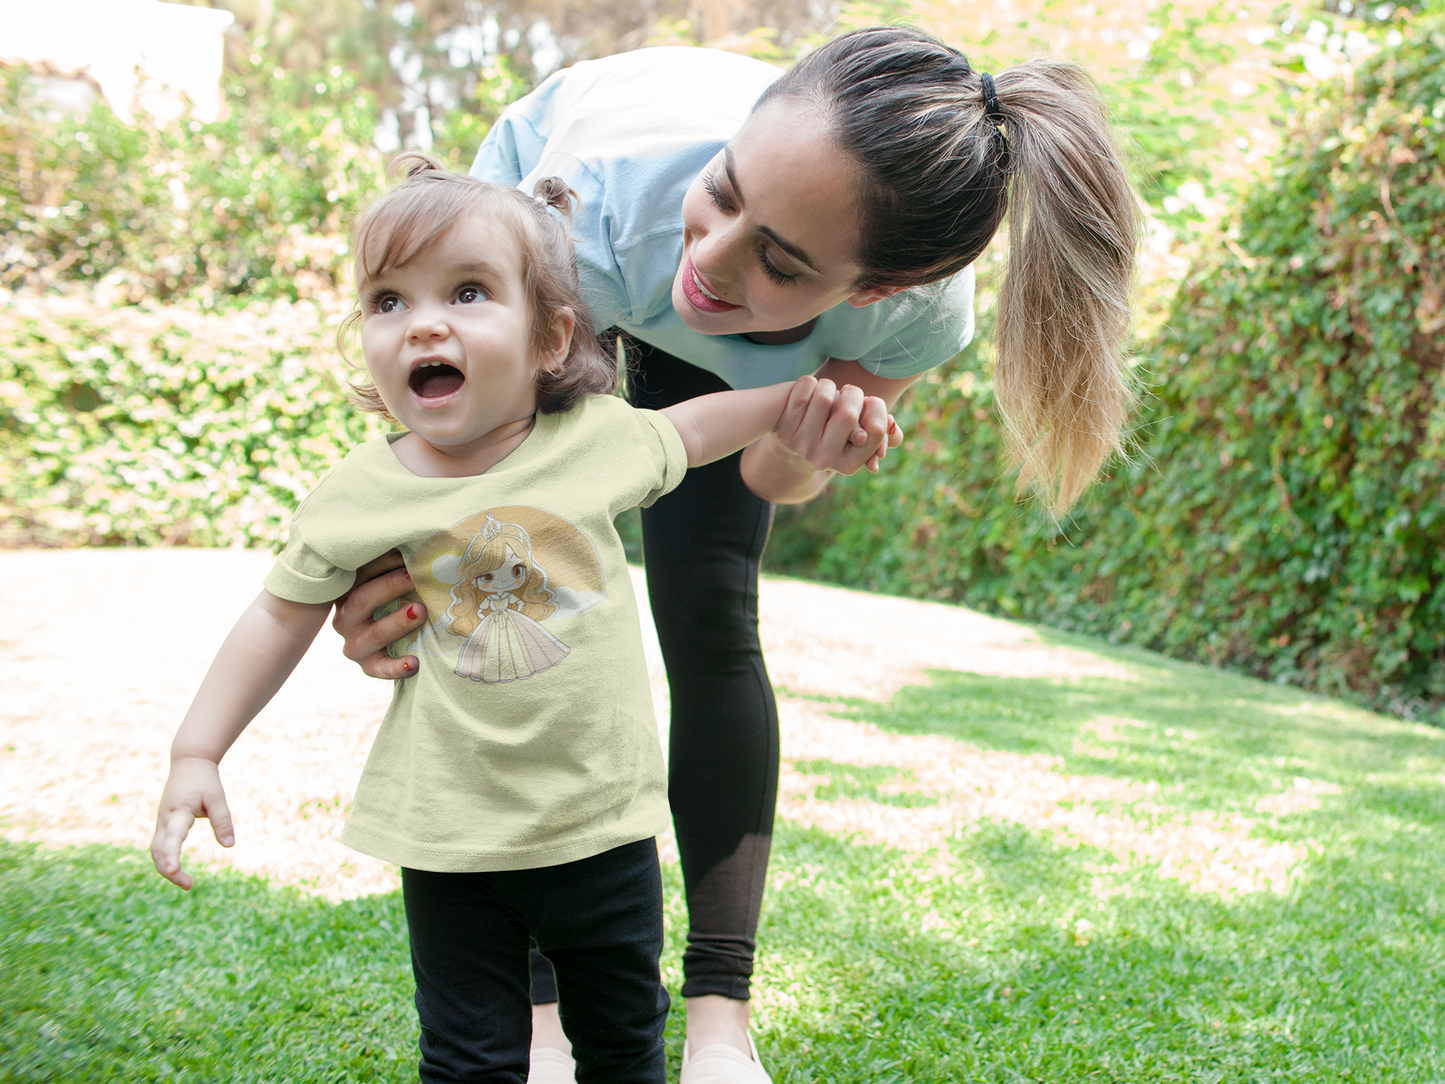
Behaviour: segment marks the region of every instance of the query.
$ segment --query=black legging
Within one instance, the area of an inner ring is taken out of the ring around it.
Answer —
[[[776,802],[779,765],[779,739],[776,707],[759,640],[757,588],[760,558],[772,523],[773,506],[747,489],[739,473],[740,453],[688,472],[681,486],[641,513],[648,593],[668,676],[671,696],[669,795],[678,841],[690,920],[681,996],[719,995],[747,999]],[[631,401],[638,407],[657,409],[729,387],[720,378],[650,346],[629,340]],[[534,954],[533,997],[538,1003],[557,999],[545,962]]]

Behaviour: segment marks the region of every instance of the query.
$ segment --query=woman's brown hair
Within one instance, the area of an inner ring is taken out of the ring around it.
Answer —
[[[1110,455],[1119,450],[1132,391],[1124,356],[1141,216],[1097,86],[1080,67],[1047,59],[1006,68],[986,81],[961,52],[912,27],[876,27],[849,33],[813,51],[768,88],[755,108],[782,99],[800,99],[817,108],[841,149],[853,160],[863,178],[859,289],[918,286],[951,276],[976,261],[1007,216],[1009,244],[995,331],[995,388],[1020,470],[1020,484],[1038,490],[1053,513],[1061,514],[1078,498]]]

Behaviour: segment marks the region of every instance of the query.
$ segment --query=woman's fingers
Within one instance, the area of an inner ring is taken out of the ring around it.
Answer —
[[[413,676],[418,670],[415,657],[393,658],[385,652],[388,645],[420,627],[426,621],[426,607],[414,599],[378,621],[373,620],[374,611],[386,605],[402,599],[413,590],[410,577],[404,566],[385,571],[362,583],[358,572],[358,584],[337,602],[331,626],[344,640],[343,655],[358,664],[371,677],[392,680]],[[388,555],[366,565],[362,571],[381,565],[384,570]]]
[[[861,389],[849,386],[843,389],[824,441],[828,461],[825,469],[848,476],[865,467],[876,472],[876,461],[885,455],[889,418],[886,404],[881,398],[865,395]]]
[[[874,471],[889,447],[896,447],[903,437],[888,412],[886,401],[852,385],[839,386],[827,378],[797,382],[774,432],[778,440],[795,454],[807,460],[814,469],[849,475],[864,467]]]
[[[886,457],[887,450],[891,447],[896,447],[902,442],[903,434],[892,415],[888,414],[886,418],[885,431],[883,438],[865,464],[866,468],[872,473],[878,473],[881,460]]]

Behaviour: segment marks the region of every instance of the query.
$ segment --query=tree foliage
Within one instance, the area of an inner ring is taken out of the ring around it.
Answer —
[[[226,81],[227,114],[214,123],[157,123],[141,112],[133,125],[122,122],[101,99],[82,115],[59,114],[36,94],[24,69],[6,71],[0,112],[0,222],[6,249],[0,257],[0,286],[45,285],[57,279],[124,282],[133,300],[198,295],[213,299],[230,295],[303,297],[336,284],[345,256],[345,233],[355,208],[374,196],[384,181],[384,158],[372,145],[375,105],[341,67],[314,73],[290,73],[262,61]]]
[[[785,517],[773,563],[872,588],[948,599],[1114,637],[1329,692],[1346,693],[1409,715],[1435,715],[1445,704],[1445,505],[1445,102],[1445,18],[1424,15],[1407,26],[1405,42],[1370,59],[1350,82],[1326,87],[1315,99],[1266,178],[1250,191],[1231,226],[1192,270],[1163,331],[1139,355],[1146,388],[1134,462],[1115,471],[1061,530],[1016,506],[1006,484],[996,482],[1000,455],[986,370],[975,351],[930,376],[903,419],[913,437],[885,477],[839,486],[825,502]]]

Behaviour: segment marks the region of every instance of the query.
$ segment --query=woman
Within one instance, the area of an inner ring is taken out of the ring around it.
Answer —
[[[1012,199],[1008,267],[998,300],[996,387],[1022,475],[1056,513],[1068,507],[1118,445],[1129,397],[1121,360],[1139,217],[1095,84],[1074,66],[1039,60],[991,76],[975,72],[961,53],[914,29],[883,27],[853,32],[815,50],[786,73],[734,54],[689,49],[641,50],[560,71],[503,115],[481,147],[472,173],[527,188],[538,175],[561,175],[581,195],[574,229],[584,290],[602,329],[618,328],[632,351],[631,397],[640,406],[657,407],[726,387],[759,386],[814,372],[821,378],[813,401],[739,456],[704,468],[642,515],[649,592],[671,686],[670,791],[691,921],[684,966],[688,1029],[683,1084],[767,1081],[747,1032],[749,981],[776,796],[778,721],[757,635],[757,574],[775,503],[807,501],[836,473],[853,474],[885,433],[886,411],[860,409],[864,392],[892,404],[917,376],[959,352],[972,335],[973,263],[989,243]],[[334,618],[350,656],[371,676],[398,679],[416,671],[382,649],[425,619],[399,612],[373,624],[371,612],[410,588],[399,569],[356,588]],[[540,966],[535,1044],[565,1047]]]

